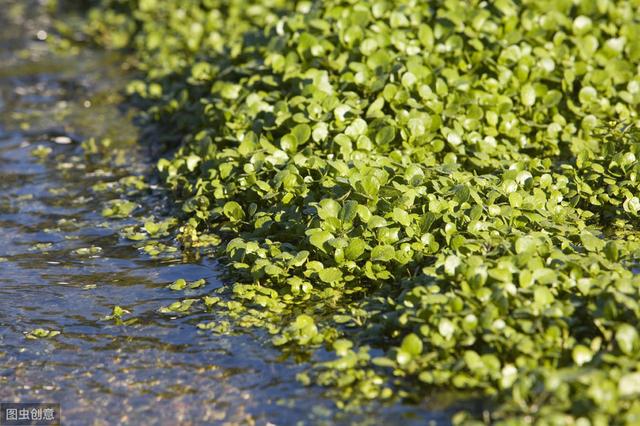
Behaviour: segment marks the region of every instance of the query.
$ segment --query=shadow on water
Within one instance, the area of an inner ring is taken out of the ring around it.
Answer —
[[[123,111],[121,92],[126,79],[120,57],[86,50],[75,56],[55,55],[41,39],[49,23],[38,11],[36,2],[0,0],[0,115],[0,402],[61,402],[64,424],[226,424],[364,423],[447,423],[448,413],[423,410],[418,407],[371,407],[365,416],[336,412],[331,401],[323,397],[320,389],[301,387],[294,378],[306,365],[279,360],[280,353],[269,345],[261,334],[217,335],[198,331],[197,322],[217,320],[212,313],[202,312],[185,317],[160,313],[158,309],[183,297],[165,286],[180,277],[189,280],[206,279],[206,286],[185,295],[194,298],[220,286],[216,262],[207,258],[186,263],[178,252],[161,253],[154,257],[141,250],[139,244],[121,236],[120,230],[137,222],[134,218],[106,219],[100,213],[109,200],[123,196],[112,183],[134,176],[144,176],[154,167],[146,149],[137,144],[138,130],[132,123],[133,112]],[[127,190],[139,205],[133,216],[162,219],[171,211],[167,197],[157,185]],[[78,142],[91,137],[112,140],[111,154],[93,161]],[[136,322],[125,327],[103,319],[117,305],[129,311]],[[54,339],[29,340],[24,335],[35,328],[61,331]]]

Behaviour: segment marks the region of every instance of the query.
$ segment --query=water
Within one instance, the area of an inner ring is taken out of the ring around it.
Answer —
[[[134,219],[105,219],[100,213],[107,201],[124,196],[115,190],[96,191],[91,188],[129,176],[144,176],[154,167],[149,148],[138,143],[137,128],[131,123],[134,112],[123,109],[120,92],[127,77],[121,57],[86,50],[76,56],[55,55],[41,40],[49,23],[33,2],[0,0],[0,402],[60,402],[65,425],[164,424],[333,424],[428,423],[447,423],[448,414],[429,407],[367,407],[364,414],[342,413],[334,409],[334,403],[323,396],[322,389],[302,387],[294,378],[307,365],[284,359],[263,334],[220,335],[199,331],[195,324],[216,319],[212,312],[178,317],[157,312],[159,308],[178,300],[179,294],[165,287],[176,279],[206,279],[206,286],[191,293],[198,296],[224,284],[217,277],[218,264],[210,258],[187,262],[179,252],[152,257],[118,232],[122,227],[136,223]],[[126,195],[140,205],[133,215],[161,219],[171,212],[167,194],[154,186]],[[112,139],[111,156],[87,156],[79,142],[91,137]],[[138,322],[125,326],[103,319],[117,305],[127,309]],[[37,328],[61,331],[55,338],[30,340],[24,335]],[[39,146],[45,159],[41,160],[31,154]]]

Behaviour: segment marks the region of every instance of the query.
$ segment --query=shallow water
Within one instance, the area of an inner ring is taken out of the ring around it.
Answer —
[[[318,424],[322,423],[405,424],[447,423],[448,413],[429,408],[398,405],[391,407],[371,406],[359,414],[338,412],[318,388],[303,388],[294,377],[307,366],[283,358],[263,334],[219,335],[198,331],[197,322],[216,320],[212,312],[181,317],[158,313],[158,309],[179,299],[180,295],[166,287],[177,278],[206,279],[206,286],[187,295],[202,295],[222,285],[215,272],[220,269],[214,260],[185,261],[179,252],[152,257],[118,232],[122,227],[136,223],[135,218],[105,219],[100,212],[108,200],[124,196],[112,190],[96,191],[91,187],[129,176],[143,176],[153,168],[149,149],[137,143],[137,128],[131,123],[134,112],[123,110],[120,92],[127,79],[120,58],[86,50],[76,56],[55,55],[38,37],[49,24],[33,3],[0,0],[0,402],[60,402],[64,425],[111,424]],[[139,205],[133,216],[161,219],[171,212],[165,192],[155,186],[127,195]],[[79,141],[89,138],[112,138],[114,157],[108,160],[86,156]],[[136,323],[124,326],[103,319],[117,305],[129,310]],[[52,339],[29,340],[24,335],[37,327],[62,332]],[[42,161],[31,154],[35,147],[52,148]],[[94,253],[81,251],[93,247]]]

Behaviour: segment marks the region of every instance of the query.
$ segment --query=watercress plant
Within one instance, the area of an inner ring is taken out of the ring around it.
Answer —
[[[166,310],[187,314],[197,304],[226,313],[235,327],[262,327],[272,333],[275,346],[312,351],[324,345],[334,351],[334,360],[319,362],[299,380],[329,386],[346,404],[397,396],[416,400],[443,388],[489,397],[484,420],[501,424],[634,424],[640,422],[640,279],[637,275],[640,149],[637,126],[640,97],[640,3],[632,0],[415,1],[351,0],[298,1],[278,0],[106,0],[91,12],[85,31],[102,45],[132,48],[145,78],[129,84],[129,93],[145,103],[148,122],[160,123],[180,146],[173,157],[159,160],[158,168],[184,212],[179,240],[188,251],[214,245],[229,271],[225,297],[177,302]],[[456,423],[483,423],[477,413],[462,413],[453,419]],[[135,207],[125,203],[109,207],[111,215],[125,214]],[[201,329],[229,330],[225,327],[202,324]]]

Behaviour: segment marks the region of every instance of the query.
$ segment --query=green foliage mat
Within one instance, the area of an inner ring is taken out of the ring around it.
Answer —
[[[228,264],[231,296],[179,301],[168,309],[185,313],[199,304],[228,314],[232,327],[263,327],[273,334],[273,343],[289,350],[333,349],[333,361],[312,361],[313,369],[299,380],[328,386],[347,404],[399,396],[417,400],[445,389],[489,397],[483,419],[478,413],[460,413],[454,423],[493,422],[500,424],[640,424],[640,279],[634,271],[640,251],[637,229],[640,206],[638,114],[640,99],[640,2],[607,0],[383,1],[110,0],[91,12],[85,31],[104,46],[132,48],[146,77],[129,85],[130,93],[146,100],[148,120],[160,123],[183,142],[174,157],[157,165],[184,211],[180,240],[191,249],[219,243],[218,255]],[[199,326],[221,332],[228,328],[212,323]]]

